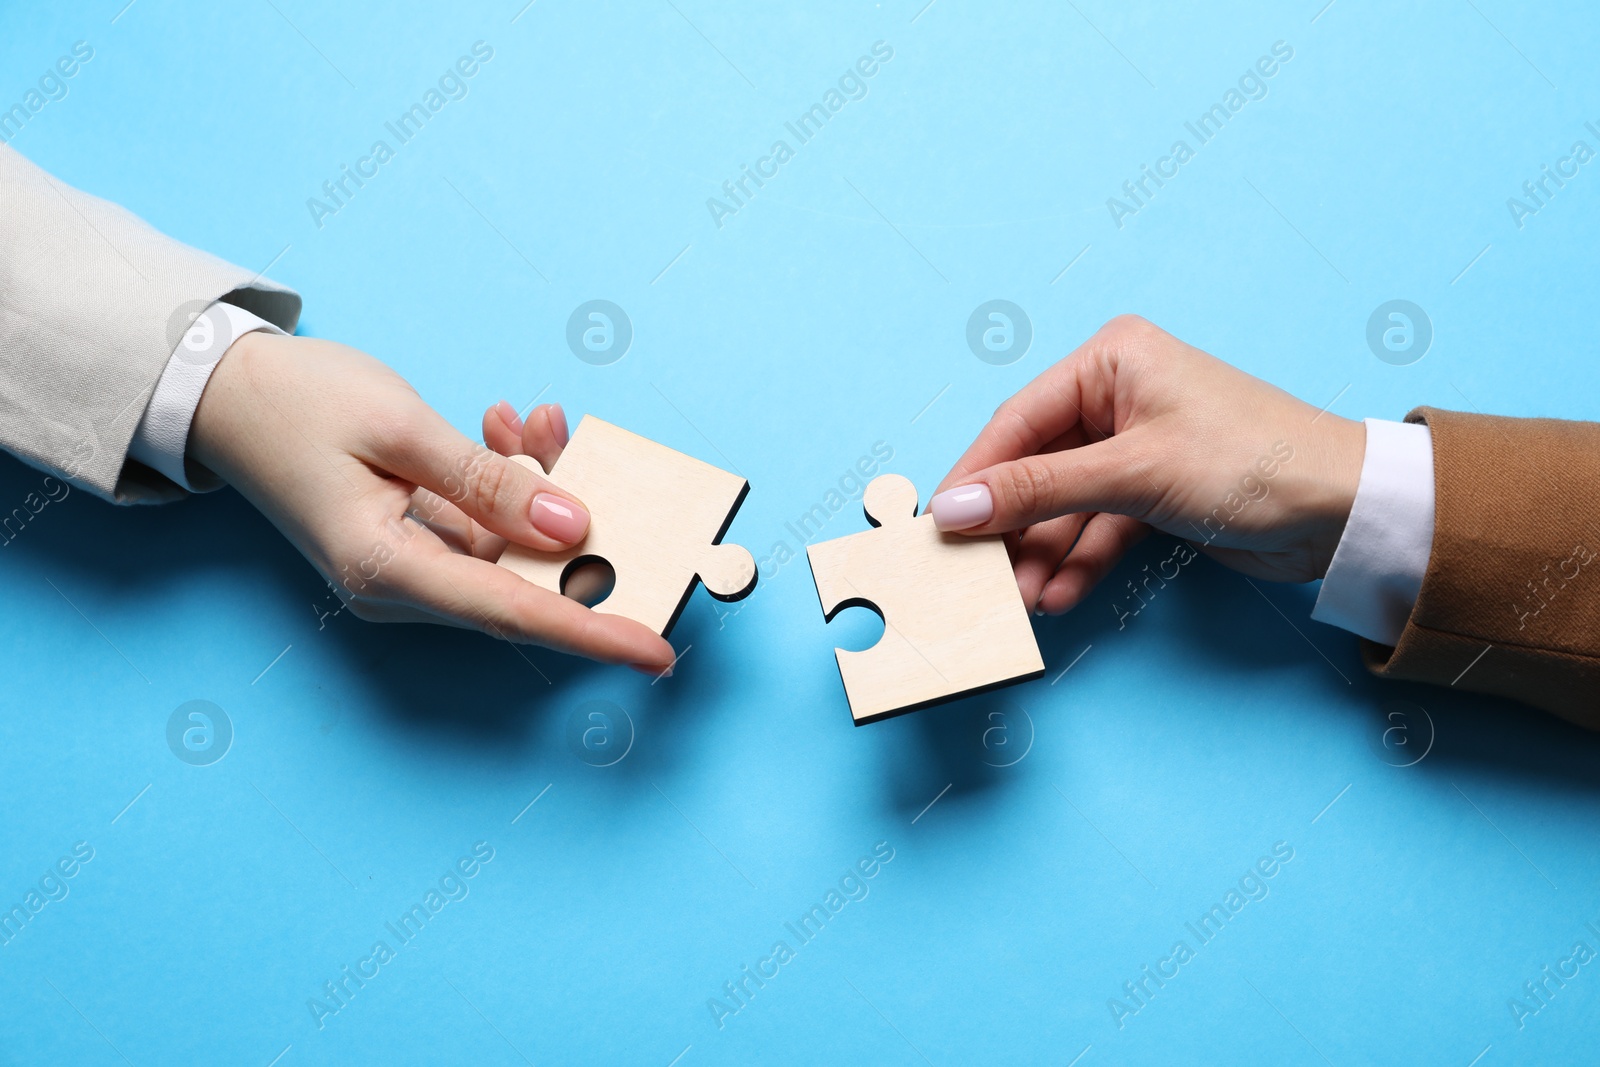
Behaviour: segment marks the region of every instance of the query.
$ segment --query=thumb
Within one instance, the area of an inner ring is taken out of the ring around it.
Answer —
[[[935,495],[928,506],[938,530],[975,535],[990,535],[1022,529],[1068,513],[1108,512],[1142,518],[1155,490],[1141,461],[1120,441],[1108,440],[1001,463],[972,473],[962,483]]]
[[[583,540],[591,518],[581,502],[540,475],[532,465],[516,462],[466,438],[429,408],[420,428],[380,444],[376,464],[395,475],[442,496],[483,527],[514,542],[542,551],[559,551]]]

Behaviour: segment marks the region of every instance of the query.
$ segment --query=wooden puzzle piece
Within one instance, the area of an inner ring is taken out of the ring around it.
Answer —
[[[829,621],[845,607],[869,606],[885,620],[883,636],[875,646],[862,651],[834,650],[856,726],[1041,675],[1044,666],[1004,543],[999,536],[973,538],[939,533],[930,514],[917,515],[916,488],[903,476],[888,474],[875,478],[866,488],[863,501],[868,520],[879,528],[812,545],[806,551],[824,614]]]
[[[751,553],[739,545],[719,543],[748,491],[747,480],[586,414],[546,478],[584,503],[592,519],[584,541],[559,553],[540,552],[515,544],[509,545],[497,562],[530,582],[560,593],[569,575],[581,565],[602,559],[615,571],[615,586],[593,610],[633,619],[666,637],[699,581],[719,600],[740,600],[754,590],[758,572]],[[511,458],[542,475],[541,467],[527,456]]]

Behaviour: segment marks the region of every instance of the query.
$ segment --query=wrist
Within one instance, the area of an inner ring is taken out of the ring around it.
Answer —
[[[196,408],[187,443],[187,453],[190,458],[231,483],[245,423],[243,416],[248,391],[246,384],[254,377],[254,367],[260,362],[263,348],[275,343],[280,344],[293,339],[254,330],[236,339],[218,361]]]
[[[1366,431],[1364,423],[1325,414],[1319,421],[1316,437],[1311,441],[1302,473],[1305,477],[1304,492],[1299,504],[1315,577],[1320,578],[1325,574],[1345,530],[1359,487],[1366,448]]]

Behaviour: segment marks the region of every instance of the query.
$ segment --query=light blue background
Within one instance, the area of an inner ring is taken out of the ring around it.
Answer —
[[[0,1063],[819,1063],[1533,1063],[1589,1050],[1600,1000],[1600,964],[1590,964],[1519,1030],[1507,1002],[1581,940],[1600,950],[1594,740],[1513,704],[1367,678],[1353,637],[1308,621],[1314,588],[1261,587],[1201,560],[1119,630],[1116,592],[1171,544],[1151,541],[1070,617],[1038,622],[1046,678],[987,697],[853,730],[831,653],[871,643],[878,624],[862,611],[825,626],[803,561],[779,568],[734,615],[699,591],[673,636],[686,658],[663,683],[465,634],[316,617],[326,586],[262,518],[228,491],[168,508],[114,511],[80,493],[45,510],[0,556],[7,601],[0,779],[0,902],[9,908],[78,840],[96,856],[0,955]],[[124,204],[173,235],[297,287],[307,298],[303,330],[377,353],[468,434],[493,400],[556,399],[745,474],[754,488],[728,535],[761,556],[879,440],[926,495],[1000,401],[1118,312],[1138,313],[1337,415],[1397,418],[1415,404],[1594,419],[1593,293],[1600,182],[1593,162],[1519,231],[1505,202],[1600,119],[1593,5],[1349,0],[1215,5],[812,3],[732,9],[706,1],[431,5],[249,0],[242,4],[103,3],[11,6],[0,16],[0,103],[8,106],[79,39],[96,55],[13,143],[63,180]],[[704,203],[880,39],[895,58],[721,230]],[[470,887],[319,1031],[306,1005],[479,840],[496,850]],[[1121,231],[1104,205],[1280,39],[1295,58]],[[480,39],[495,57],[340,213],[315,227],[305,204]],[[722,1029],[706,1006],[880,840],[895,858]],[[1121,1030],[1107,1006],[1279,841],[1295,858]],[[566,317],[592,297],[626,307],[637,335],[625,359],[596,368],[566,350]],[[1024,359],[995,368],[966,349],[966,316],[992,297],[1024,306],[1036,333]],[[1366,348],[1368,314],[1394,297],[1425,307],[1437,336],[1420,363],[1392,367]],[[237,734],[220,763],[193,768],[166,747],[167,716],[191,698],[219,703]],[[568,748],[569,722],[592,699],[624,708],[638,734],[626,759],[597,770]],[[1396,769],[1376,741],[1396,707],[1437,730],[1422,762]],[[38,473],[0,463],[0,511],[38,487]],[[866,528],[853,503],[823,535]]]

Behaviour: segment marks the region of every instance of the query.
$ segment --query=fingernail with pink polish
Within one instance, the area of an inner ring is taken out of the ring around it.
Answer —
[[[534,497],[531,508],[531,520],[534,527],[547,536],[566,544],[576,543],[584,537],[590,521],[589,513],[574,502],[553,494],[540,492]]]
[[[513,407],[506,400],[501,400],[495,406],[495,410],[502,420],[512,431],[520,434],[522,427],[522,421]]]
[[[569,432],[566,417],[562,408],[559,404],[550,404],[547,410],[547,415],[551,428],[559,446],[565,448],[569,441]]]
[[[929,507],[937,528],[942,531],[959,531],[982,525],[990,520],[994,511],[991,491],[987,485],[980,483],[952,488],[936,495],[931,499]]]

